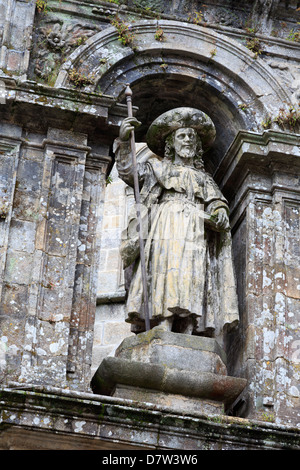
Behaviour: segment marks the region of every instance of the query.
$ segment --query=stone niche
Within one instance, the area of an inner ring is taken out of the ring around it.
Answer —
[[[94,393],[108,395],[166,406],[185,412],[197,409],[200,412],[211,414],[223,414],[225,409],[233,403],[245,387],[247,380],[240,378],[227,376],[226,359],[225,353],[214,338],[201,337],[163,331],[158,326],[151,330],[125,339],[116,350],[115,356],[104,359],[93,377],[91,385]]]
[[[124,84],[129,81],[134,92],[134,105],[139,107],[137,117],[143,122],[140,141],[144,130],[159,113],[183,103],[207,111],[216,123],[219,139],[206,162],[230,204],[235,261],[236,261],[241,319],[237,336],[226,347],[227,358],[212,338],[175,336],[158,330],[128,338],[120,345],[114,357],[105,357],[91,383],[96,394],[105,394],[107,403],[116,403],[120,396],[135,397],[142,405],[137,413],[144,412],[144,402],[220,414],[234,406],[236,415],[261,420],[251,428],[254,448],[264,435],[266,445],[273,446],[269,430],[284,431],[283,426],[289,426],[299,448],[299,128],[274,133],[275,120],[283,103],[287,108],[299,102],[299,42],[288,37],[296,26],[299,4],[295,1],[247,2],[240,11],[240,2],[207,1],[209,8],[201,8],[204,20],[199,23],[187,18],[186,7],[199,8],[201,1],[149,1],[155,8],[165,5],[160,21],[139,11],[131,25],[135,37],[135,48],[124,47],[110,22],[111,13],[119,13],[126,23],[132,22],[134,4],[142,9],[149,2],[124,0],[121,5],[101,0],[57,2],[48,0],[49,12],[38,12],[34,0],[0,0],[1,69],[0,94],[0,310],[1,334],[1,379],[17,386],[58,387],[58,394],[74,389],[76,394],[89,390],[92,346],[98,340],[94,336],[94,315],[96,309],[99,234],[104,232],[101,225],[106,180],[112,164],[109,149],[128,110],[120,102],[124,99]],[[16,425],[28,431],[28,411],[34,408],[27,395],[27,409],[22,392],[9,389],[5,398],[9,404],[1,416],[10,430]],[[71,410],[65,403],[62,404],[62,421],[49,420],[52,431],[60,437],[71,415],[81,423],[83,403],[78,400]],[[94,82],[77,89],[70,78],[87,66]],[[257,56],[246,45],[249,36],[260,41],[261,51]],[[102,319],[112,321],[111,301],[101,304]],[[258,20],[259,35],[245,29],[245,20]],[[103,395],[95,395],[95,422],[102,411]],[[63,51],[52,41],[70,32]],[[182,412],[182,440],[179,448],[184,448],[187,423]],[[157,26],[163,29],[164,41],[159,41],[155,37]],[[11,406],[10,397],[19,396],[20,408]],[[120,416],[120,429],[123,429],[122,408],[126,399],[115,412]],[[46,426],[50,406],[39,422]],[[57,400],[51,402],[51,409],[57,413]],[[225,425],[216,440],[230,430]],[[269,118],[271,130],[263,132]],[[36,396],[38,410],[41,411],[40,397]],[[112,328],[114,341],[117,335],[115,325]],[[105,436],[114,435],[110,428]]]

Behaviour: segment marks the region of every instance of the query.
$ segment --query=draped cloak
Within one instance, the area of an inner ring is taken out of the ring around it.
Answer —
[[[211,176],[203,169],[178,165],[154,155],[146,146],[144,150],[137,154],[140,187],[145,254],[150,315],[152,325],[174,314],[178,317],[193,316],[195,325],[193,333],[217,337],[222,335],[224,327],[231,328],[237,324],[239,318],[235,279],[232,259],[231,236],[229,231],[218,232],[205,222],[205,214],[212,215],[217,209],[225,208],[228,213],[228,204]],[[124,231],[121,252],[124,268],[134,266],[126,303],[126,321],[136,326],[137,330],[144,324],[143,295],[136,214],[135,209],[129,217],[127,229]],[[116,139],[114,149],[119,177],[133,187],[133,178],[129,144]]]

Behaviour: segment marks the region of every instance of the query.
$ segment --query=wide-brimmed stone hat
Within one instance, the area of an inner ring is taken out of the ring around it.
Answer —
[[[148,147],[157,155],[163,157],[165,149],[165,140],[168,135],[174,131],[181,128],[193,128],[197,132],[201,139],[203,150],[207,150],[213,143],[216,135],[215,127],[211,119],[203,112],[197,109],[188,107],[180,107],[168,111],[156,118],[150,126],[147,133],[146,139]]]

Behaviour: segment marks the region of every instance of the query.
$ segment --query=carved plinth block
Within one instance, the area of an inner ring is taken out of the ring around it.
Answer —
[[[174,333],[162,330],[160,327],[156,327],[147,332],[125,338],[116,351],[115,357],[143,363],[147,363],[160,364],[172,369],[199,371],[199,366],[201,363],[201,371],[225,375],[227,374],[226,364],[227,360],[225,352],[214,339],[205,337]]]
[[[210,413],[223,413],[223,408],[228,406],[235,401],[246,385],[246,379],[228,376],[226,366],[226,355],[217,342],[212,338],[187,335],[163,331],[157,327],[147,332],[125,339],[118,348],[114,357],[108,357],[102,361],[92,380],[91,385],[94,393],[121,397],[138,401],[151,402],[176,409],[188,411],[195,410]]]
[[[162,406],[167,408],[176,410],[183,413],[193,412],[196,410],[198,413],[212,415],[218,414],[216,415],[224,414],[224,404],[221,402],[194,397],[186,396],[180,394],[176,394],[156,391],[143,388],[121,385],[117,385],[113,395],[114,397],[132,400],[140,403],[144,402]]]

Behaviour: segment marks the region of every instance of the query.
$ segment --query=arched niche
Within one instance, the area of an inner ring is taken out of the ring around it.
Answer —
[[[133,104],[138,107],[137,117],[144,123],[137,133],[137,140],[143,141],[148,127],[154,118],[166,110],[179,106],[194,106],[206,112],[214,121],[217,131],[217,138],[213,147],[207,155],[206,159],[212,172],[217,166],[239,129],[257,132],[262,132],[261,122],[269,115],[275,116],[284,103],[289,103],[289,97],[273,76],[271,70],[262,60],[237,41],[198,25],[166,20],[152,20],[138,22],[131,25],[131,32],[134,36],[134,42],[129,46],[123,46],[118,37],[118,33],[114,27],[110,27],[90,38],[70,56],[61,69],[55,87],[71,87],[70,71],[83,71],[93,78],[93,83],[86,86],[85,91],[113,96],[121,103],[125,103],[124,92],[126,83],[130,83],[133,93]],[[163,41],[156,41],[155,36],[158,27],[163,31]]]

